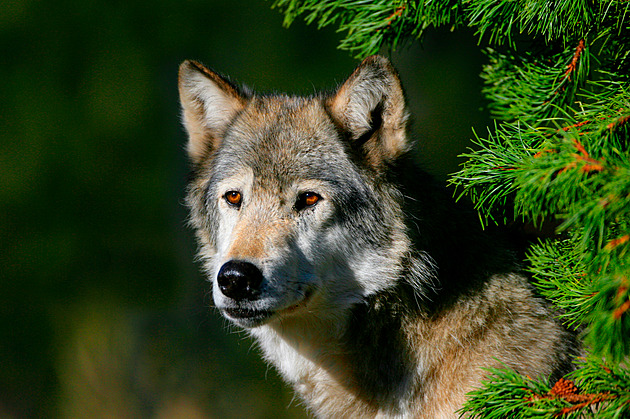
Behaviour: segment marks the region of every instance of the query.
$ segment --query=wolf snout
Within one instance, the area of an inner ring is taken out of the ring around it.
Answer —
[[[224,295],[237,301],[246,300],[252,300],[257,298],[260,293],[260,286],[263,279],[263,275],[260,269],[253,264],[245,261],[232,260],[225,263],[220,269],[217,278],[219,288]]]

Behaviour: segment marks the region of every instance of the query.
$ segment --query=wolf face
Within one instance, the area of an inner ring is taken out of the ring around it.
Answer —
[[[238,325],[250,328],[292,316],[303,316],[316,312],[319,317],[338,316],[349,307],[370,295],[394,285],[388,278],[398,277],[401,256],[410,250],[401,213],[399,192],[388,182],[379,181],[387,175],[387,169],[409,146],[405,133],[407,115],[398,76],[386,59],[374,56],[366,59],[334,94],[305,98],[282,96],[260,96],[240,90],[228,81],[197,63],[188,61],[180,67],[179,86],[185,126],[189,134],[188,152],[194,167],[194,179],[189,189],[188,200],[201,248],[200,254],[213,288],[214,304],[225,316]]]

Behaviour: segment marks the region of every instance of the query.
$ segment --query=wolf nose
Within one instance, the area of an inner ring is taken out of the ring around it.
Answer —
[[[254,300],[260,293],[260,287],[263,277],[262,273],[256,266],[251,263],[242,261],[228,261],[220,269],[217,277],[219,288],[224,295],[235,300]]]

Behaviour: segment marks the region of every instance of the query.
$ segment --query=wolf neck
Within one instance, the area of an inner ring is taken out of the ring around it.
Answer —
[[[289,319],[256,329],[253,333],[258,339],[267,359],[276,365],[285,379],[292,384],[319,417],[339,416],[340,412],[357,412],[357,416],[367,417],[385,413],[394,415],[404,409],[408,396],[413,393],[414,377],[417,373],[416,360],[412,359],[410,344],[405,335],[405,311],[409,309],[401,298],[401,289],[380,292],[368,297],[365,302],[352,307],[346,315],[328,319],[309,320]],[[402,291],[411,299],[415,298],[407,294],[414,291],[406,289]],[[401,284],[400,288],[409,288]]]

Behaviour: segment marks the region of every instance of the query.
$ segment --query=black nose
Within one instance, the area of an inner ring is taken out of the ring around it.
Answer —
[[[224,295],[235,300],[255,300],[260,293],[260,287],[263,277],[262,273],[256,266],[251,263],[242,261],[229,261],[221,267],[217,277],[219,288]]]

